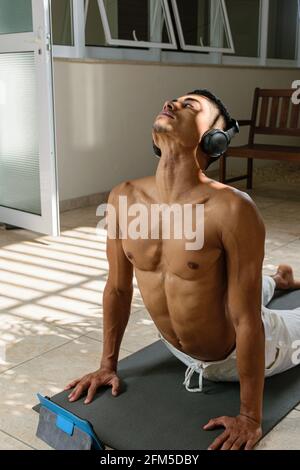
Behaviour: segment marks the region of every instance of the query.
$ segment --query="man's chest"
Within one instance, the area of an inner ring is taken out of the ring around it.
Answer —
[[[149,198],[129,198],[124,205],[120,206],[119,217],[119,223],[124,253],[137,270],[144,271],[169,272],[185,279],[198,279],[219,260],[222,255],[223,251],[213,204],[209,201],[204,204],[198,201],[208,201],[202,197],[195,201],[182,204],[177,203],[169,204],[161,203]]]
[[[157,240],[149,239],[136,239],[134,240],[129,238],[122,241],[124,253],[136,269],[140,271],[157,272],[173,274],[183,279],[190,280],[200,279],[204,275],[223,258],[222,256],[223,252],[218,243],[212,243],[212,241],[205,243],[201,249],[195,250],[189,250],[185,247],[190,240],[184,239],[161,239]]]

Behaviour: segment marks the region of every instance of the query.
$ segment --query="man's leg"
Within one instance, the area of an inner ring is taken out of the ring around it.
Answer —
[[[272,276],[265,276],[264,274],[263,278],[262,287],[262,304],[265,308],[271,300],[273,298],[276,286],[276,283]]]
[[[265,328],[266,350],[266,376],[273,375],[293,367],[298,364],[293,362],[293,354],[295,351],[293,344],[296,340],[300,340],[300,304],[299,309],[291,310],[271,310],[266,307],[274,295],[275,288],[286,290],[293,289],[300,289],[300,281],[295,281],[292,268],[290,266],[280,265],[274,275],[270,276],[263,276],[262,297],[262,316]],[[205,368],[205,377],[215,381],[233,381],[238,380],[237,366],[236,361],[236,349],[228,358],[218,363],[213,363]]]
[[[300,289],[300,281],[295,280],[291,266],[285,265],[280,265],[274,275],[264,277],[263,286],[263,301],[268,302],[263,306],[263,318],[265,327],[266,339],[266,376],[275,375],[298,365],[295,361],[295,349],[300,339],[300,307],[292,310],[279,310],[269,309],[264,306],[270,301],[271,289],[272,285],[281,290],[291,290]]]

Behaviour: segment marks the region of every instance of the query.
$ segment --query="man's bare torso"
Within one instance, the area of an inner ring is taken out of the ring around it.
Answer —
[[[262,268],[264,255],[265,228],[259,212],[247,194],[208,179],[203,172],[219,153],[218,149],[206,148],[203,138],[211,130],[224,130],[233,124],[226,109],[219,99],[206,90],[196,90],[176,99],[166,101],[152,126],[152,138],[157,153],[161,156],[155,176],[125,182],[112,189],[108,201],[108,232],[106,249],[109,268],[108,278],[103,294],[103,352],[99,370],[73,381],[66,389],[75,388],[69,396],[69,401],[75,401],[88,389],[85,403],[90,403],[99,387],[110,385],[114,396],[119,394],[122,386],[116,373],[121,343],[129,319],[133,290],[132,280],[134,271],[146,307],[161,334],[177,348],[203,361],[216,361],[225,359],[236,345],[238,375],[240,383],[240,413],[235,417],[222,416],[210,420],[204,427],[205,431],[224,425],[225,431],[210,445],[209,449],[252,449],[261,436],[262,404],[265,367],[265,342],[261,311]],[[196,214],[204,209],[204,245],[190,246],[191,232],[195,231],[191,220],[184,224],[184,230],[179,238],[175,230],[166,238],[164,231],[167,208],[175,206],[185,216],[186,204]],[[132,221],[127,210],[132,211],[135,203],[139,204],[146,220],[154,207],[163,205],[156,220],[157,229],[153,238],[152,216],[150,228],[143,222],[140,237],[135,214]],[[126,196],[125,208],[120,202],[120,196]],[[185,229],[191,226],[189,235]]]
[[[157,328],[166,339],[177,348],[192,356],[207,361],[222,360],[231,352],[235,345],[235,332],[226,307],[227,280],[226,269],[226,261],[219,224],[222,209],[221,199],[226,192],[234,195],[237,191],[203,176],[201,183],[195,191],[179,203],[204,204],[204,247],[198,250],[185,250],[186,239],[152,239],[149,233],[149,239],[123,239],[122,244],[125,255],[133,265],[138,285],[144,302]],[[135,180],[125,183],[122,188],[122,195],[127,196],[128,204],[142,203],[150,208],[150,204],[160,204],[154,176]]]

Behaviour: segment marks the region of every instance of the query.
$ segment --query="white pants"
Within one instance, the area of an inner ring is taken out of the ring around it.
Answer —
[[[265,376],[268,377],[282,372],[300,364],[300,307],[293,310],[270,310],[266,306],[273,297],[275,289],[275,280],[269,276],[263,276],[262,301],[262,319],[265,331]],[[183,383],[188,391],[195,392],[202,391],[202,381],[203,377],[213,381],[239,381],[236,357],[236,348],[225,360],[219,361],[203,362],[191,357],[177,349],[166,340],[159,334],[160,338],[174,355],[188,367],[185,374],[185,379]],[[198,387],[190,388],[190,382],[191,378],[195,371],[199,374],[199,383]]]

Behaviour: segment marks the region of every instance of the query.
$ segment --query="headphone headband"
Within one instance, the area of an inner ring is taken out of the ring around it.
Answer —
[[[230,140],[238,133],[239,133],[240,129],[238,122],[234,119],[231,119],[230,124],[230,128],[225,131],[228,136]]]

